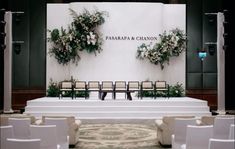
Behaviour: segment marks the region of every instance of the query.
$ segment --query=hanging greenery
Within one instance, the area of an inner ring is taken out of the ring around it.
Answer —
[[[156,65],[160,64],[162,70],[163,68],[164,70],[164,65],[165,63],[169,64],[170,57],[177,56],[178,56],[185,50],[186,46],[186,36],[183,32],[182,30],[176,28],[176,29],[171,30],[167,35],[166,31],[162,34],[158,35],[160,36],[160,38],[159,42],[158,42],[152,46],[151,44],[148,45],[144,43],[138,47],[137,52],[137,58],[141,59],[145,59],[145,58],[149,59],[150,62]]]
[[[67,64],[71,61],[76,64],[80,60],[79,51],[86,51],[89,53],[96,53],[101,51],[102,39],[101,39],[98,31],[98,27],[103,24],[105,21],[104,15],[108,16],[106,12],[102,12],[96,11],[94,13],[90,13],[86,8],[82,14],[77,14],[74,10],[70,9],[71,14],[73,18],[73,19],[72,23],[68,26],[68,30],[65,29],[61,27],[61,30],[57,29],[49,30],[50,34],[50,38],[47,40],[52,43],[52,47],[48,50],[50,55],[55,57],[57,60],[59,64]]]

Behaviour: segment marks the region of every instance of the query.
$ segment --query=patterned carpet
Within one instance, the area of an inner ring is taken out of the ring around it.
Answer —
[[[79,142],[76,146],[76,149],[160,149],[161,147],[157,144],[156,137],[156,131],[154,130],[154,126],[145,125],[141,124],[85,124],[80,127],[79,132]]]

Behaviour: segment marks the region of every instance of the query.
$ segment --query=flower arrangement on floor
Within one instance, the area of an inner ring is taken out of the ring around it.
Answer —
[[[106,12],[102,12],[96,11],[94,13],[90,13],[88,10],[84,10],[84,12],[83,13],[78,15],[74,10],[70,9],[73,19],[72,23],[68,26],[68,30],[65,29],[61,27],[61,30],[57,29],[49,30],[50,34],[50,38],[48,38],[48,41],[52,43],[52,48],[49,49],[49,53],[50,55],[55,57],[57,60],[59,64],[67,64],[71,61],[76,64],[80,60],[79,51],[86,51],[89,53],[96,53],[101,51],[102,40],[98,32],[98,27],[103,24],[105,20],[104,16],[108,14]]]
[[[60,93],[59,84],[55,82],[54,83],[52,79],[50,79],[49,85],[47,91],[47,96],[50,97],[58,97]]]
[[[186,36],[183,32],[183,31],[177,28],[172,30],[167,34],[165,30],[164,33],[159,35],[161,40],[152,46],[151,44],[148,45],[144,43],[138,47],[137,52],[137,58],[141,59],[145,59],[145,58],[149,59],[150,62],[157,65],[160,64],[162,70],[163,68],[164,70],[164,65],[165,63],[169,64],[170,57],[174,56],[178,56],[185,50],[186,46]]]

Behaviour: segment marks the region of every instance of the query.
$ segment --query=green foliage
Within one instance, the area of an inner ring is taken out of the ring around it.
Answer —
[[[182,84],[179,84],[177,81],[177,84],[169,87],[169,91],[170,97],[181,97],[185,96],[183,86],[182,88]]]
[[[74,92],[70,91],[63,91],[62,94],[63,97],[72,97],[72,96],[76,97],[74,96],[79,97],[88,97],[89,95],[89,93],[84,91],[78,91]]]
[[[49,53],[52,57],[54,55],[57,60],[59,64],[68,64],[72,59],[72,61],[78,63],[76,62],[80,60],[80,57],[77,51],[79,48],[78,44],[74,44],[71,36],[65,29],[61,28],[61,30],[55,29],[51,31],[49,31],[51,34],[51,38],[48,40],[54,43],[51,49],[49,49]]]
[[[76,97],[89,97],[89,92],[81,91],[79,91],[75,93]]]
[[[47,96],[50,97],[58,97],[60,92],[60,91],[59,87],[57,83],[52,81],[52,79],[50,79],[49,85],[47,91]]]
[[[78,15],[74,10],[70,9],[71,13],[73,17],[73,22],[68,26],[68,30],[61,28],[60,30],[58,29],[49,30],[50,34],[50,38],[48,38],[48,41],[52,43],[52,47],[48,50],[50,55],[55,57],[57,60],[59,64],[67,65],[70,61],[77,64],[77,63],[80,59],[79,52],[84,50],[88,52],[88,53],[92,53],[100,52],[101,50],[102,40],[99,35],[98,30],[98,26],[103,24],[105,21],[104,16],[107,15],[106,12],[100,12],[96,11],[93,13],[88,12],[90,11],[84,10],[83,14]]]
[[[150,62],[156,65],[160,64],[162,70],[163,68],[164,70],[164,65],[165,63],[169,64],[170,57],[174,56],[178,56],[185,50],[186,46],[186,36],[181,29],[175,29],[169,32],[169,34],[166,33],[166,31],[162,34],[158,35],[160,36],[160,41],[152,46],[151,45],[151,44],[148,45],[144,43],[139,46],[137,50],[137,58],[141,59],[145,59],[145,58],[149,59]]]

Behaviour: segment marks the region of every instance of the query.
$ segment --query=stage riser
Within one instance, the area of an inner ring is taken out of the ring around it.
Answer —
[[[163,106],[165,107],[173,105],[176,106],[191,106],[189,105],[198,106],[207,106],[207,102],[198,100],[187,100],[167,99],[163,98],[159,99],[141,99],[143,100],[136,99],[132,101],[126,100],[117,100],[119,99],[113,100],[107,100],[103,101],[96,99],[90,99],[84,100],[86,99],[80,100],[64,99],[60,100],[57,98],[50,98],[47,100],[35,100],[29,101],[27,102],[27,106],[74,106],[78,107],[91,106],[96,106],[98,105],[103,107],[104,106],[110,107],[111,106],[156,106]]]
[[[163,110],[172,111],[181,111],[183,108],[183,111],[208,111],[209,109],[209,107],[193,107],[195,106],[189,107],[178,106],[158,107],[130,107],[132,106],[128,107],[127,106],[123,107],[119,106],[113,107],[102,106],[96,107],[95,106],[89,107],[81,107],[72,106],[74,107],[69,107],[63,106],[65,107],[60,107],[52,106],[54,107],[44,106],[39,107],[33,106],[35,107],[31,106],[32,107],[26,107],[26,111],[65,111],[69,109],[69,111],[78,112],[78,113],[81,111],[88,111],[86,112],[93,111],[165,111]]]
[[[123,99],[117,99],[115,100],[111,99],[107,99],[104,101],[97,99],[89,99],[79,98],[73,100],[70,98],[57,99],[59,98],[44,97],[46,98],[41,98],[30,101],[27,102],[27,106],[25,108],[25,113],[30,114],[38,118],[44,115],[61,115],[74,116],[78,119],[158,119],[164,116],[185,115],[193,115],[199,117],[203,116],[210,115],[209,108],[206,101],[199,100],[192,98],[187,97],[175,98],[159,98],[155,99],[149,98],[145,98],[141,99],[135,98],[131,101]]]
[[[195,117],[208,116],[212,114],[205,112],[206,113],[190,112],[191,113],[183,112],[178,112],[167,113],[163,112],[155,113],[152,112],[148,113],[113,113],[115,112],[111,113],[70,113],[65,111],[64,113],[45,112],[43,113],[29,113],[37,118],[41,118],[42,115],[46,116],[47,115],[53,115],[62,116],[64,115],[77,117],[75,118],[80,119],[158,119],[163,117],[164,116],[178,116],[176,115],[183,116],[181,115],[188,116],[197,116]]]

